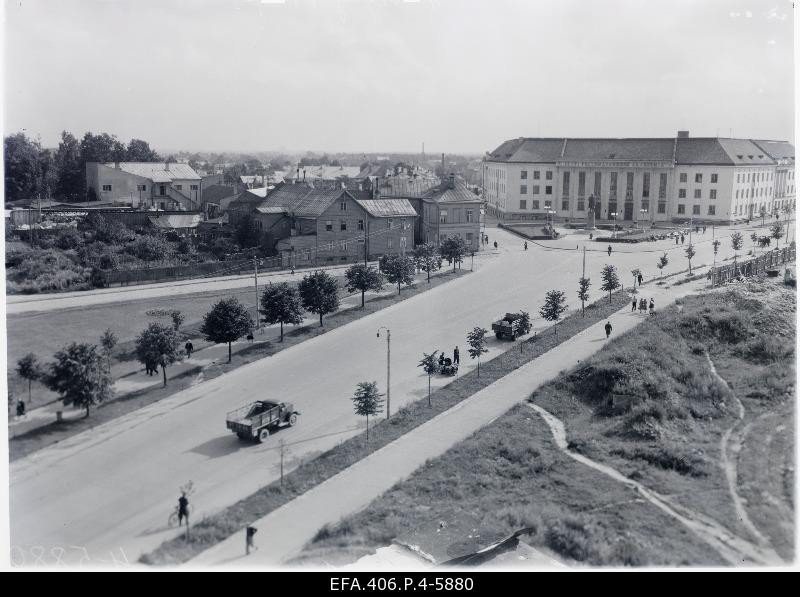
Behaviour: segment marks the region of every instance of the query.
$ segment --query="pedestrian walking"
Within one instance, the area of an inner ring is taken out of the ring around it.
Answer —
[[[654,299],[652,298],[650,299],[649,308],[649,313],[650,315],[654,315],[654,308],[655,310]]]
[[[181,526],[184,518],[185,518],[187,527],[189,526],[189,501],[186,495],[186,491],[181,491],[181,496],[178,501],[178,511],[179,527]]]
[[[258,550],[257,546],[255,546],[254,541],[254,536],[258,529],[256,527],[248,526],[246,529],[246,555],[249,555],[251,550]]]
[[[246,338],[251,344],[254,340],[254,337],[252,333],[253,332],[249,332]]]
[[[675,236],[675,244],[678,245],[679,243],[679,237],[677,236]]]
[[[634,296],[632,299],[632,312],[635,312],[637,307],[637,300]]]
[[[641,286],[643,281],[643,277],[641,273],[639,274],[638,275],[638,282],[639,286]]]
[[[185,345],[186,355],[187,353],[187,358],[191,358],[191,355],[193,351],[193,346],[192,341],[188,340]]]
[[[647,302],[645,298],[641,298],[639,302],[639,311],[642,312],[646,312],[647,308]]]
[[[527,252],[528,246],[527,242],[524,242],[524,250],[526,250]]]
[[[612,248],[611,245],[609,245],[607,251],[610,258],[612,252]]]
[[[680,238],[681,242],[681,244],[684,244],[685,240],[685,236],[682,234]]]
[[[609,320],[605,325],[605,329],[607,340],[610,336],[610,334],[612,330],[612,327]]]
[[[17,403],[16,407],[16,411],[17,417],[21,417],[25,415],[25,411],[26,409],[24,401],[21,398]]]
[[[593,238],[593,233],[590,233],[589,236],[589,240],[592,240]]]
[[[707,227],[705,226],[703,226],[702,229],[703,234],[707,233],[706,232]]]
[[[498,247],[498,245],[497,241],[493,241],[495,242],[493,244],[495,249],[499,248]]]
[[[456,346],[454,350],[453,356],[453,360],[455,364],[459,364],[460,362],[460,354],[458,346]]]

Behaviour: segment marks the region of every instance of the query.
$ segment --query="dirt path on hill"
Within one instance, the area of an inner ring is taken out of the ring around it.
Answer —
[[[548,425],[558,448],[571,458],[604,474],[636,491],[646,500],[683,524],[714,549],[727,561],[732,565],[776,565],[784,563],[772,549],[756,545],[738,536],[711,518],[691,510],[649,489],[643,485],[629,478],[610,466],[599,463],[569,449],[565,427],[562,421],[538,405],[528,403],[528,406],[538,413]]]

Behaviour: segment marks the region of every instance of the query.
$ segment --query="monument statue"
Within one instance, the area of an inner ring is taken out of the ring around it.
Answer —
[[[586,228],[588,230],[595,230],[596,228],[595,220],[596,216],[595,207],[595,203],[597,200],[592,193],[588,199],[588,210]]]

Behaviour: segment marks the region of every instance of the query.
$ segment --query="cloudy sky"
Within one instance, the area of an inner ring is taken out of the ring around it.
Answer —
[[[25,131],[55,146],[61,130],[116,133],[121,139],[146,138],[158,150],[238,150],[419,151],[424,141],[426,152],[484,152],[508,138],[523,136],[673,136],[678,129],[688,129],[695,136],[794,138],[793,19],[791,1],[777,0],[267,0],[5,0],[4,132]]]

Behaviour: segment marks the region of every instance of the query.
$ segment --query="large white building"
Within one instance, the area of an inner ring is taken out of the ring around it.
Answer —
[[[585,220],[592,195],[596,219],[635,222],[707,221],[712,222],[739,221],[757,217],[763,207],[769,214],[795,203],[794,148],[789,142],[722,138],[693,138],[681,130],[675,138],[584,139],[562,138],[520,138],[507,141],[485,157],[484,184],[487,209],[504,219],[519,220],[542,219],[549,217],[573,221]]]

